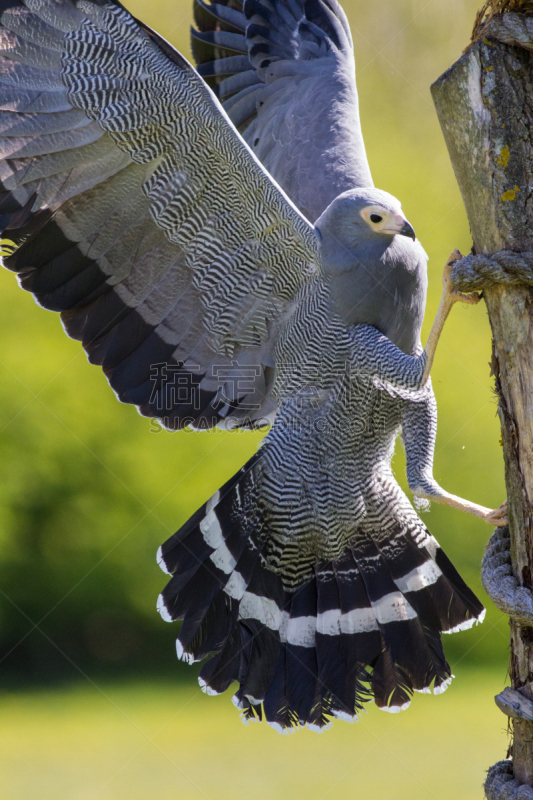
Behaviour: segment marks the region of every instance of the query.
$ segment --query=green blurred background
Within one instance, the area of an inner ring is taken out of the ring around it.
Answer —
[[[280,738],[265,726],[242,727],[229,695],[211,699],[200,693],[194,680],[197,670],[176,662],[174,646],[176,627],[162,622],[154,606],[166,579],[155,564],[155,549],[256,450],[259,434],[164,433],[129,406],[118,405],[100,370],[88,365],[78,343],[65,338],[58,317],[38,308],[9,272],[0,272],[0,585],[1,755],[0,800],[38,796],[42,798],[234,798],[343,797],[412,798],[481,798],[484,769],[506,753],[505,719],[495,708],[491,696],[505,685],[508,650],[508,621],[487,599],[480,585],[479,566],[490,530],[484,523],[435,505],[423,519],[469,583],[488,604],[485,625],[445,639],[447,654],[457,679],[443,698],[416,697],[412,709],[396,718],[371,708],[360,725],[338,724],[323,738],[307,732]],[[354,38],[363,129],[375,185],[397,195],[429,255],[429,295],[424,336],[428,331],[439,300],[441,270],[451,249],[470,250],[468,224],[431,101],[429,86],[465,48],[480,0],[383,0],[379,3],[348,0],[344,3]],[[487,506],[498,506],[505,497],[496,403],[489,374],[490,333],[484,304],[474,307],[456,307],[444,331],[432,375],[440,413],[434,475],[446,489]],[[126,5],[188,56],[191,0],[130,0]],[[398,480],[405,486],[403,453],[399,444],[395,462]]]

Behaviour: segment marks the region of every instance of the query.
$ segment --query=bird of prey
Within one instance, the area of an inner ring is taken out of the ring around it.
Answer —
[[[497,524],[506,510],[491,511],[444,492],[431,476],[436,426],[435,402],[428,377],[438,337],[450,307],[457,299],[445,271],[443,299],[425,350],[419,344],[426,289],[426,256],[395,197],[373,188],[360,131],[351,39],[346,19],[336,0],[249,0],[196,6],[199,30],[193,33],[193,48],[203,80],[180,54],[113,0],[4,0],[0,6],[0,222],[13,253],[3,260],[42,307],[60,312],[66,333],[82,342],[91,363],[100,364],[118,397],[171,429],[272,426],[258,452],[160,549],[158,561],[171,578],[158,603],[166,620],[182,620],[177,655],[190,662],[211,656],[201,669],[200,684],[211,695],[240,682],[234,701],[246,720],[263,716],[280,733],[304,725],[321,732],[334,717],[353,720],[370,695],[386,711],[405,709],[414,690],[443,692],[451,678],[439,634],[467,628],[482,617],[484,609],[459,576],[394,480],[389,460],[401,426],[413,494],[453,505]]]

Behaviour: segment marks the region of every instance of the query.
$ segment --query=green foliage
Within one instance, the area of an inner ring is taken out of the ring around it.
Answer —
[[[103,670],[119,675],[128,669],[185,672],[177,664],[172,643],[177,629],[162,622],[155,611],[156,598],[166,579],[155,564],[156,548],[255,451],[261,436],[245,434],[157,432],[129,406],[119,406],[100,371],[88,365],[78,343],[66,339],[56,316],[38,308],[8,272],[0,272],[0,633],[5,679],[49,680],[78,674],[70,660],[90,674]],[[345,5],[354,33],[363,128],[376,185],[402,198],[405,212],[430,255],[430,290],[425,327],[426,336],[440,295],[440,273],[450,251],[457,246],[467,253],[470,247],[468,225],[429,94],[429,84],[458,57],[468,39],[477,1],[421,5],[413,0],[387,0],[379,5],[352,0]],[[484,306],[454,308],[438,351],[433,377],[439,408],[439,430],[435,463],[436,478],[450,491],[488,506],[498,506],[505,497],[496,405],[489,376],[490,334]],[[465,578],[480,595],[479,566],[490,529],[481,521],[435,506],[424,519]],[[451,662],[506,662],[506,622],[490,604],[485,626],[448,638],[445,643]],[[127,6],[187,53],[190,0],[159,0],[149,5],[133,0]],[[399,447],[395,467],[403,485],[403,457]],[[42,619],[41,631],[31,628]]]

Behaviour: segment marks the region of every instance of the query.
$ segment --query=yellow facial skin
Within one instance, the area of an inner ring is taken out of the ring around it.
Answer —
[[[392,235],[402,232],[407,221],[400,209],[396,212],[392,212],[380,205],[369,205],[360,211],[360,215],[374,232]]]

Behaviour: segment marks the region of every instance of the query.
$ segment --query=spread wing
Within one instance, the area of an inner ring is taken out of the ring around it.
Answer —
[[[312,227],[271,179],[237,133],[211,91],[178,53],[115,3],[61,0],[6,0],[0,18],[0,210],[5,246],[17,247],[3,262],[43,307],[60,312],[66,333],[83,342],[90,362],[101,365],[120,401],[136,404],[143,415],[161,418],[169,428],[198,427],[264,417],[275,408],[268,396],[272,375],[271,346],[279,317],[317,260],[318,241]]]
[[[192,49],[200,74],[213,88],[230,117],[265,167],[303,213],[314,222],[334,198],[348,189],[373,186],[360,126],[352,41],[347,19],[337,0],[243,0],[224,0],[209,5],[203,0],[194,0],[195,18],[198,29],[192,31]]]

